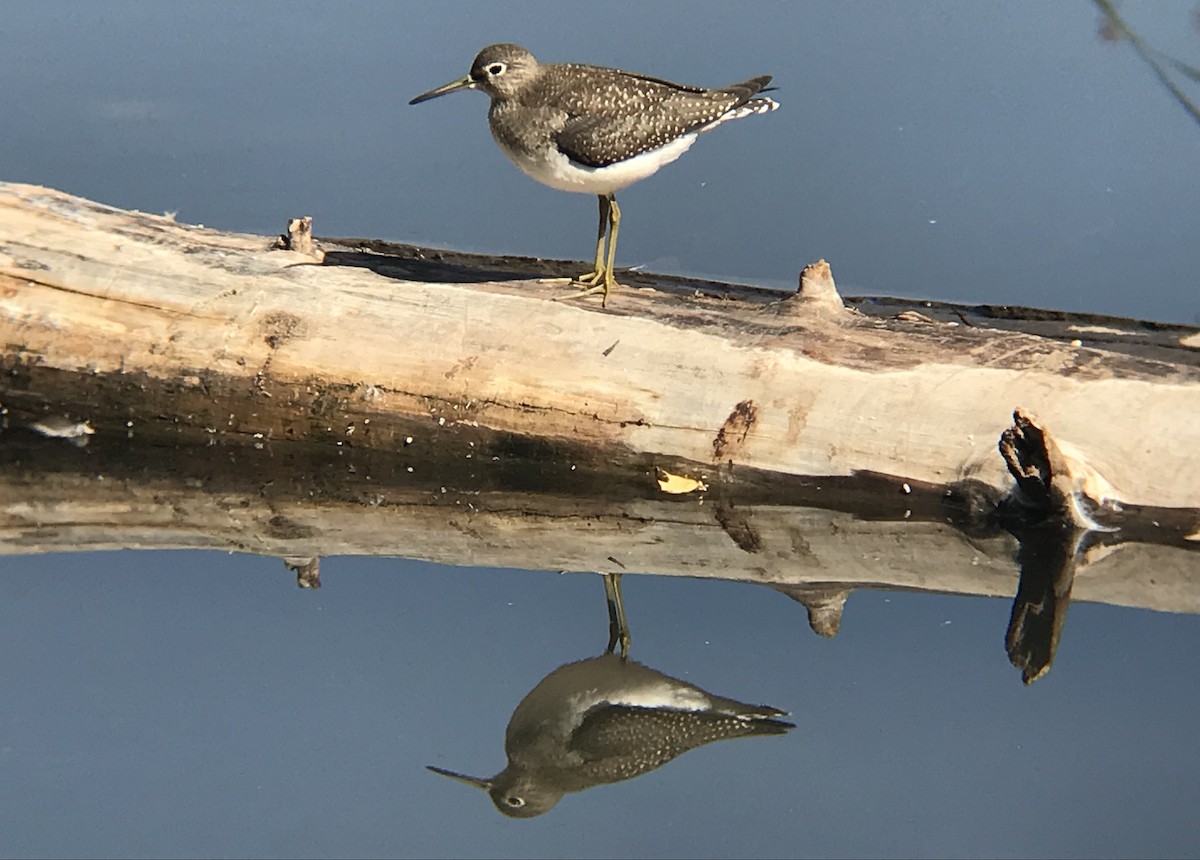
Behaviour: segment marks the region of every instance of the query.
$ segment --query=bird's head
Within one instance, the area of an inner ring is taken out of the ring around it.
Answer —
[[[409,104],[416,104],[463,89],[479,89],[494,99],[510,99],[538,73],[538,62],[528,51],[516,44],[502,43],[486,47],[477,54],[466,77],[455,80],[415,97]]]
[[[428,770],[486,791],[497,809],[506,816],[514,818],[532,818],[543,814],[555,806],[564,793],[538,784],[527,775],[519,775],[507,768],[491,779],[478,778],[427,765]]]

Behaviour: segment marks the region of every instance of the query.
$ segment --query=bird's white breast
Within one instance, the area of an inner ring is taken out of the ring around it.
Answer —
[[[613,193],[633,183],[650,176],[663,166],[677,159],[691,147],[700,132],[694,132],[682,136],[661,147],[605,167],[589,167],[572,161],[556,148],[533,152],[511,149],[498,138],[497,143],[506,156],[530,177],[548,186],[560,190],[600,195]]]

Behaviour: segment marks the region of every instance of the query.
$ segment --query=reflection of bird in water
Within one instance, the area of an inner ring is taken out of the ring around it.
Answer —
[[[612,653],[612,644],[605,655],[564,665],[550,673],[518,704],[507,727],[505,744],[508,766],[488,780],[433,767],[428,769],[486,790],[499,810],[508,816],[530,818],[548,811],[566,793],[632,778],[655,769],[685,752],[714,741],[745,736],[783,734],[795,726],[778,718],[786,713],[773,707],[752,705],[719,696]],[[610,613],[615,639],[628,642],[627,635],[617,636],[615,610],[620,604],[617,580],[609,579]]]

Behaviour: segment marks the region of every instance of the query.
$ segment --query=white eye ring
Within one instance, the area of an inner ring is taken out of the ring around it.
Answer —
[[[506,798],[506,804],[513,808],[520,808],[524,806],[525,802],[523,798],[516,796],[510,796]]]
[[[506,66],[504,63],[496,62],[488,66],[486,70],[489,75],[493,77],[499,76],[506,70]]]

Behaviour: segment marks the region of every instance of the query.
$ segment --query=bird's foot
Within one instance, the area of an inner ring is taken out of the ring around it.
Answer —
[[[558,286],[572,285],[584,288],[589,288],[599,285],[607,276],[607,270],[602,266],[587,272],[573,277],[550,277],[536,279],[539,284]]]
[[[583,298],[600,293],[602,297],[601,307],[606,307],[607,299],[612,289],[619,286],[610,270],[602,267],[569,280],[569,283],[580,288],[580,292],[571,295],[556,297],[554,301]]]
[[[580,288],[580,292],[568,295],[555,297],[553,301],[578,299],[597,294],[602,294],[602,307],[606,307],[606,303],[610,292],[619,285],[610,271],[605,268],[601,268],[572,278],[538,278],[537,282],[544,285],[559,286],[573,285]]]
[[[582,274],[571,279],[571,283],[582,288],[590,288],[598,286],[606,280],[610,279],[610,275],[607,269],[602,265],[598,265],[592,271]]]

